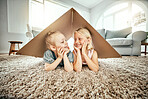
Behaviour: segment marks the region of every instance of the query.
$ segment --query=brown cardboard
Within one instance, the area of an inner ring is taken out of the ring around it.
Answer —
[[[95,49],[97,51],[99,59],[100,58],[112,58],[121,57],[116,51],[116,50],[112,48],[110,44],[92,27],[77,11],[72,8],[68,11],[58,19],[50,25],[40,33],[28,43],[17,52],[17,54],[24,55],[26,55],[38,57],[43,57],[44,52],[47,50],[45,42],[45,38],[48,32],[51,31],[51,32],[56,31],[61,31],[65,36],[67,40],[71,37],[75,30],[76,30],[81,27],[87,27],[90,31],[92,35],[92,38]]]

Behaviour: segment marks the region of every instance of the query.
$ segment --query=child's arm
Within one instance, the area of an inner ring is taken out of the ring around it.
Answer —
[[[74,46],[74,47],[77,52],[77,56],[73,51],[74,57],[74,65],[73,63],[74,67],[74,70],[78,72],[80,72],[82,69],[82,60],[80,50]]]
[[[92,57],[92,59],[89,58],[88,55],[84,54],[83,55],[86,62],[89,68],[93,71],[97,72],[99,69],[98,58],[97,53],[98,52],[94,51]]]
[[[69,50],[65,52],[64,55],[63,59],[64,63],[64,69],[68,72],[73,71],[73,64],[71,63],[70,62],[67,56],[67,53],[71,50]]]
[[[62,58],[58,57],[52,64],[46,63],[45,64],[45,70],[48,71],[53,70],[57,67],[60,62],[61,62]]]
[[[45,63],[45,70],[47,71],[54,70],[58,65],[61,61],[63,57],[63,53],[64,53],[63,49],[59,48],[57,51],[58,53],[58,57],[53,63],[49,64],[50,63]]]
[[[99,70],[98,58],[97,53],[96,51],[93,52],[92,59],[90,59],[86,53],[86,49],[87,43],[85,42],[82,48],[82,54],[88,66],[91,70],[96,72],[97,71]]]

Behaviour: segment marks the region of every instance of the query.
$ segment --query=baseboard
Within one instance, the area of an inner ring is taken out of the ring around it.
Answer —
[[[6,51],[0,51],[1,54],[8,54],[10,52]]]

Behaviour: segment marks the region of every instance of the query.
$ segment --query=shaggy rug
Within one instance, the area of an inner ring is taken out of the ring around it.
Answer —
[[[100,67],[98,72],[94,72],[90,70],[85,66],[81,72],[77,72],[73,71],[71,72],[66,72],[64,69],[60,67],[55,70],[47,72],[48,71],[44,71],[44,63],[42,58],[38,58],[29,56],[13,55],[9,56],[7,55],[0,55],[0,98],[30,98],[36,98],[34,99],[40,98],[45,99],[50,98],[55,99],[59,98],[74,99],[78,99],[91,98],[89,99],[102,98],[104,99],[109,98],[120,98],[127,99],[131,98],[146,99],[148,98],[148,58],[143,57],[129,56],[123,56],[122,58],[118,58],[98,59]]]

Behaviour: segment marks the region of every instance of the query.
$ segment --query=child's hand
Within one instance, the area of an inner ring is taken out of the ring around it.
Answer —
[[[70,50],[69,46],[64,52],[64,55],[68,55],[67,54]]]
[[[87,46],[87,42],[86,40],[83,44],[82,51],[82,55],[86,55],[86,50],[87,52],[86,48]]]
[[[73,46],[77,53],[80,52],[80,49],[78,48],[74,45]]]
[[[57,49],[57,53],[59,58],[63,58],[64,52],[63,47],[62,49],[61,47]]]

